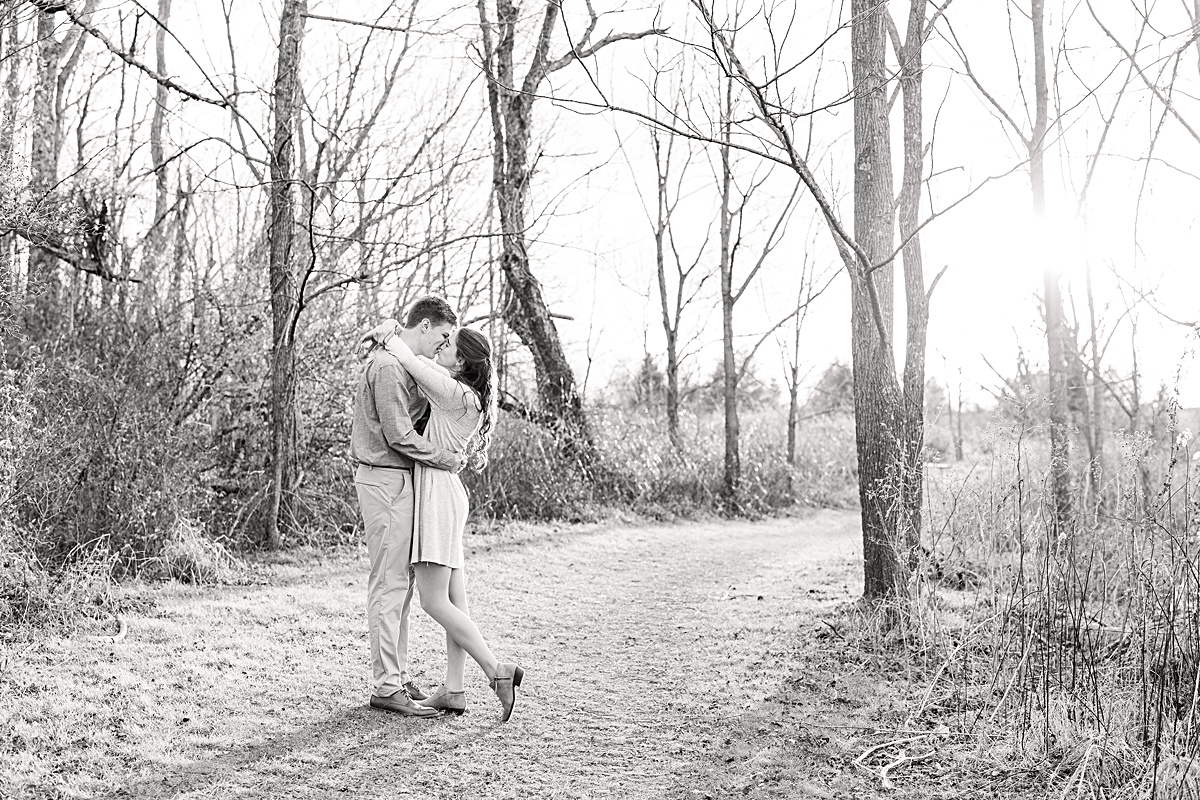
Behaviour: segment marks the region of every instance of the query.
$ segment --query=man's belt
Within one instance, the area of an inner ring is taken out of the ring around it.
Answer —
[[[359,466],[364,466],[370,469],[381,469],[396,470],[411,471],[412,467],[410,466],[399,466],[377,465],[370,464],[363,462],[359,462]]]

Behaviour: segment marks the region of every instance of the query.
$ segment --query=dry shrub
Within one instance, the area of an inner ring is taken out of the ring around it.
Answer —
[[[1076,514],[1065,530],[1054,527],[1045,428],[997,418],[986,433],[990,455],[978,463],[928,470],[926,528],[932,561],[938,568],[915,572],[900,625],[865,634],[867,646],[902,648],[927,686],[913,718],[984,738],[1012,753],[1013,766],[1039,776],[1056,790],[1094,796],[1186,797],[1197,777],[1190,764],[1200,758],[1200,521],[1196,481],[1200,476],[1188,435],[1180,435],[1173,423],[1130,434],[1121,440],[1122,463],[1106,476],[1101,498],[1089,497],[1082,467],[1074,475]]]
[[[150,347],[140,350],[136,345],[127,356],[100,365],[86,349],[58,352],[52,366],[37,367],[32,354],[24,371],[26,391],[35,414],[19,445],[14,467],[18,476],[13,492],[13,517],[41,561],[55,567],[92,550],[115,554],[114,568],[118,573],[133,572],[144,558],[155,555],[176,514],[196,512],[205,500],[196,475],[203,446],[195,430],[177,422],[170,398],[172,384],[159,368],[167,354]]]
[[[184,518],[179,518],[172,527],[160,552],[148,570],[151,576],[176,580],[181,582],[199,585],[228,583],[239,575],[240,561],[222,544],[206,537],[199,526]]]
[[[116,603],[111,575],[113,566],[110,559],[96,554],[75,560],[67,568],[51,570],[33,555],[18,547],[0,547],[0,629],[12,626],[71,628],[77,625],[89,610],[112,611]]]
[[[110,607],[112,560],[103,553],[76,552],[65,569],[51,569],[31,545],[37,540],[19,524],[18,503],[25,477],[23,465],[27,464],[38,436],[36,423],[39,392],[34,384],[15,371],[0,371],[0,629],[17,625],[66,627],[76,621],[82,608]]]
[[[545,428],[503,413],[493,433],[488,466],[481,472],[465,472],[462,476],[470,494],[473,513],[481,517],[532,520],[566,519],[581,520],[590,518],[595,497],[583,470],[564,455],[552,433]]]
[[[601,462],[585,469],[565,455],[554,435],[545,428],[503,413],[494,432],[488,467],[481,473],[464,473],[474,513],[485,518],[582,520],[594,518],[604,506],[616,506],[657,518],[691,517],[702,513],[729,513],[723,487],[724,454],[723,419],[719,413],[686,411],[681,414],[681,452],[672,447],[661,410],[594,408],[590,419]],[[786,463],[786,416],[775,409],[747,413],[742,421],[739,513],[762,514],[798,503],[813,506],[847,506],[856,502],[853,421],[847,417],[831,416],[805,422],[798,440],[796,465]]]
[[[666,517],[730,511],[724,493],[724,420],[720,412],[684,410],[679,421],[683,449],[677,453],[669,439],[663,412],[604,408],[595,414],[595,428],[607,463],[626,480],[623,486],[601,487],[607,497],[623,497],[637,512]],[[737,511],[754,515],[797,504],[828,507],[852,506],[856,499],[853,420],[843,415],[829,415],[804,422],[799,431],[795,465],[787,462],[786,414],[777,409],[763,408],[742,415],[740,438],[741,480]]]
[[[1160,760],[1158,767],[1143,780],[1144,786],[1141,796],[1147,800],[1200,800],[1200,760],[1171,755]]]

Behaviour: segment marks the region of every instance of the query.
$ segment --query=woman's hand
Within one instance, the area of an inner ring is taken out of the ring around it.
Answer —
[[[394,336],[388,336],[384,344],[384,349],[389,353],[396,357],[404,364],[410,364],[410,359],[415,359],[417,358],[411,349],[399,335]]]
[[[365,334],[360,340],[361,344],[375,345],[376,344],[382,345],[392,336],[396,333],[399,327],[399,323],[393,319],[388,319],[373,328]]]

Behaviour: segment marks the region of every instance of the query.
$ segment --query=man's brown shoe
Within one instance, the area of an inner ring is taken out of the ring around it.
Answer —
[[[410,698],[415,701],[421,701],[427,699],[428,695],[422,690],[411,680],[403,684],[402,688],[405,690]]]
[[[390,696],[384,697],[371,695],[369,707],[415,717],[432,717],[437,715],[437,710],[418,705],[409,697],[403,689]]]

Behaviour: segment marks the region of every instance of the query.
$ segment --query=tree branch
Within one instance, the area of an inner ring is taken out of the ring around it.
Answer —
[[[321,15],[309,12],[304,14],[305,18],[330,22],[346,24],[354,26],[367,28],[380,31],[402,33],[419,33],[424,32],[410,27],[391,26],[344,18]]]
[[[224,99],[216,100],[199,94],[180,85],[168,77],[160,74],[146,65],[138,61],[113,43],[103,32],[86,22],[77,14],[67,7],[65,13],[72,22],[98,40],[114,55],[131,66],[143,72],[158,83],[191,99],[221,108],[230,108],[230,103]]]
[[[544,74],[550,74],[567,66],[574,60],[581,60],[592,56],[605,47],[618,41],[630,41],[637,40],[654,35],[661,35],[667,33],[666,29],[656,28],[640,32],[612,34],[606,36],[594,44],[586,47],[574,49],[561,57],[547,64],[544,70]]]
[[[1199,144],[1200,142],[1200,133],[1193,129],[1177,110],[1169,97],[1165,96],[1157,85],[1147,77],[1138,63],[1134,54],[1128,51],[1125,47],[1105,25],[1100,19],[1089,0],[1087,5],[1093,19],[1106,35],[1121,51],[1147,87],[1172,115]]]

